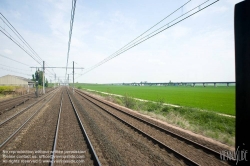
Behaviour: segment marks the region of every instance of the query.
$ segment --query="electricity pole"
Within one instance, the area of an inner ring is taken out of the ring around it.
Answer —
[[[45,80],[45,61],[43,61],[43,94],[45,94],[45,88],[44,84]]]
[[[45,62],[43,60],[43,93],[45,94],[44,84],[45,80],[44,82],[45,76]],[[81,67],[80,68],[78,67],[75,68],[74,65],[74,60],[73,62],[73,94],[74,92],[74,70],[77,69],[85,69]],[[61,69],[67,68],[71,69],[72,67],[46,67],[47,68],[63,68]],[[60,85],[59,78],[58,79],[58,87]],[[39,67],[29,67],[32,68],[41,68]],[[55,83],[56,81],[56,74],[55,76]],[[68,84],[69,82],[69,77],[68,79]]]
[[[56,79],[56,74],[55,74],[54,87],[55,89]]]
[[[74,60],[73,62],[73,95],[74,93]]]

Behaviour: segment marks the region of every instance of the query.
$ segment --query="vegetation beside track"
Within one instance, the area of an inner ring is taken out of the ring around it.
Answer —
[[[167,122],[174,125],[194,132],[214,139],[226,144],[230,146],[234,146],[235,142],[235,118],[226,116],[219,115],[219,114],[213,111],[205,111],[197,108],[187,107],[186,106],[176,107],[168,106],[164,105],[164,98],[159,98],[154,102],[145,102],[136,100],[130,96],[131,95],[126,94],[122,97],[115,96],[92,91],[91,93],[94,93],[103,96],[105,99],[118,104],[138,111],[142,113],[150,116]],[[82,85],[77,87],[81,89]]]
[[[0,94],[2,94],[6,91],[12,91],[16,89],[18,87],[12,86],[0,86]]]

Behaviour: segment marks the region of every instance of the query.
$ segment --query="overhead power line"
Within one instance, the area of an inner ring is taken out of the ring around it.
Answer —
[[[30,73],[30,70],[26,70],[22,69],[9,66],[2,64],[0,64],[1,66],[5,66],[6,67],[15,69],[25,71],[29,71]]]
[[[28,51],[12,36],[3,28],[1,27],[9,36],[16,45],[17,43],[20,48],[22,47],[22,49],[38,63],[41,65],[41,64],[43,60],[30,45],[16,29],[2,13],[0,13],[0,18],[3,22],[18,38],[27,48],[30,51]],[[52,73],[48,70],[45,71],[49,71],[47,72]],[[53,73],[55,73],[54,70]]]
[[[98,64],[102,64],[108,61],[114,57],[122,51],[128,47],[135,42],[141,37],[152,29],[158,25],[166,19],[175,13],[179,10],[181,9],[191,1],[192,0],[190,0],[184,4],[171,13],[167,16],[155,24],[147,30],[128,43],[117,51],[97,64],[90,68],[89,71],[101,65]]]
[[[43,61],[42,59],[34,50],[27,42],[22,36],[15,28],[8,20],[1,12],[0,14],[4,19],[4,20],[1,18],[3,22],[7,25],[16,36],[33,52],[37,58],[38,58],[42,61]],[[7,23],[4,21],[5,19],[7,22]]]
[[[69,34],[68,49],[67,56],[66,69],[65,78],[66,80],[67,72],[68,62],[70,49],[71,41],[72,32],[73,28],[74,19],[76,4],[76,0],[72,0],[72,5],[71,14],[70,27]]]
[[[7,32],[5,28],[4,30],[4,28],[0,26],[0,29],[1,27],[4,32],[4,34],[5,32],[7,37],[8,37],[16,44],[28,54],[35,60],[36,60],[34,56],[20,44],[14,37],[10,35],[11,34]]]
[[[17,71],[15,71],[1,67],[0,68],[0,69],[7,70],[5,71],[10,71],[16,73],[22,74],[23,75],[30,76],[31,78],[31,74],[27,74]]]
[[[105,63],[123,53],[134,47],[151,38],[158,34],[175,25],[194,15],[208,7],[219,1],[219,0],[214,1],[211,3],[202,8],[200,7],[205,4],[210,0],[208,0],[202,3],[185,13],[169,22],[163,26],[152,32],[148,34],[143,37],[142,36],[147,32],[164,20],[166,17],[162,20],[136,38],[114,53],[95,65],[86,70],[81,76],[100,66]],[[180,9],[188,3],[188,2],[170,14],[169,16]],[[199,9],[198,10],[188,15],[187,14],[195,10],[195,9]],[[187,16],[183,18],[186,14]],[[79,75],[78,79],[80,77]],[[175,21],[177,22],[174,22]],[[141,37],[143,38],[140,38]]]
[[[152,29],[158,25],[166,19],[175,13],[179,10],[181,9],[190,2],[192,1],[190,0],[184,4],[174,11],[164,18],[151,27],[147,30],[131,41],[117,51],[110,56],[115,55],[121,51],[128,46],[133,42],[140,38],[141,37]],[[105,58],[104,60],[106,60]]]
[[[16,60],[10,58],[6,56],[0,54],[0,56],[1,56],[8,59],[16,62],[26,66],[31,67],[28,65],[23,63]]]
[[[31,57],[33,58],[31,59],[34,59],[37,63],[41,65],[41,64],[42,63],[37,60],[28,52],[20,45],[13,39],[12,40],[11,36],[8,36],[5,32],[0,29],[1,32],[12,41],[20,48],[24,51]]]

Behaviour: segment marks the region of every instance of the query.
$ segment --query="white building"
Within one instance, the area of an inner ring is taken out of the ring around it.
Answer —
[[[35,86],[35,82],[29,79],[17,76],[11,75],[6,75],[1,77],[0,78],[0,86],[16,86],[29,87],[31,88]]]

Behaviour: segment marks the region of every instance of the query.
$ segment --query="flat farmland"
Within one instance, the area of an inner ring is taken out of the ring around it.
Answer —
[[[104,92],[121,95],[128,95],[132,97],[137,98],[154,101],[157,102],[162,101],[165,103],[194,108],[226,114],[231,115],[235,115],[235,86],[228,87],[224,86],[216,86],[218,87],[208,86],[207,87],[199,86],[194,87],[188,86],[133,86],[113,85],[91,84],[76,84],[75,87],[85,89],[89,89]]]

